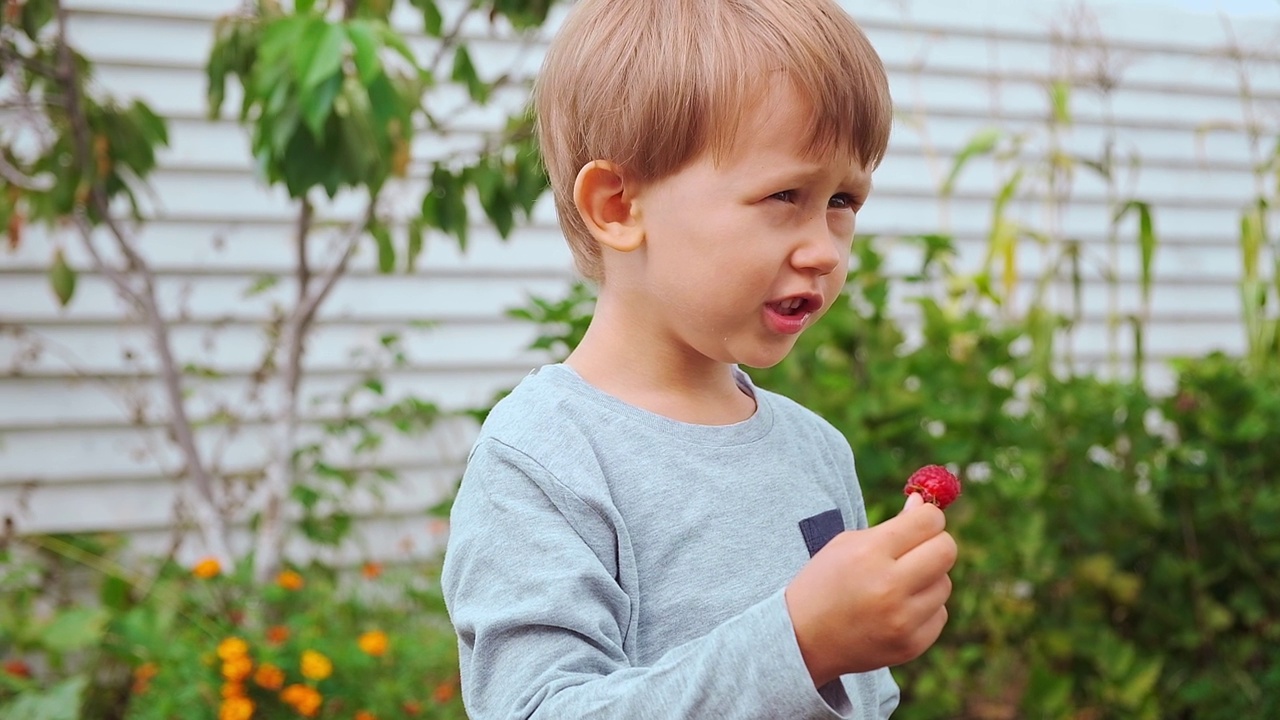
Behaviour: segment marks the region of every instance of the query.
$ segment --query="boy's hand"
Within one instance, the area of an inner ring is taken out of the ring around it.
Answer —
[[[946,531],[943,511],[913,493],[901,514],[867,530],[841,532],[813,557],[787,587],[785,596],[800,650],[816,686],[821,686],[842,675],[901,664],[919,656],[937,640],[948,618],[945,606],[951,591],[950,571],[957,557],[957,545]]]

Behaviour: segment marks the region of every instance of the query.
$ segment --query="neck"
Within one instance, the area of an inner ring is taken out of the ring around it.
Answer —
[[[679,351],[680,342],[649,322],[642,312],[636,312],[634,303],[619,302],[615,294],[602,287],[592,322],[582,341],[565,362],[589,383],[634,406],[681,421],[702,424],[726,424],[743,420],[754,411],[754,403],[737,385],[731,364],[700,355],[691,350]]]

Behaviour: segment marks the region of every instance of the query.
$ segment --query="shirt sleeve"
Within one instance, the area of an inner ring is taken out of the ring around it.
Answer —
[[[637,607],[617,581],[616,535],[604,517],[525,454],[490,438],[476,445],[452,511],[453,519],[442,578],[446,603],[459,639],[463,699],[473,720],[516,718],[571,720],[584,718],[640,720],[679,717],[836,719],[880,716],[883,708],[873,706],[868,714],[853,710],[844,692],[817,692],[802,660],[781,589],[698,639],[676,646],[648,667],[632,666],[626,651]]]

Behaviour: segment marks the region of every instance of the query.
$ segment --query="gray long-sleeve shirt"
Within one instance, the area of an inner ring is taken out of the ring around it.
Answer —
[[[463,697],[472,718],[606,719],[741,718],[885,718],[897,707],[898,689],[887,669],[848,676],[815,690],[800,653],[782,593],[786,585],[818,548],[844,527],[866,528],[866,516],[848,443],[832,426],[791,400],[757,388],[741,373],[738,383],[757,400],[757,411],[749,420],[729,426],[688,425],[641,410],[591,387],[566,365],[547,365],[529,376],[491,412],[473,449],[455,505],[442,579],[446,602],[459,638]]]

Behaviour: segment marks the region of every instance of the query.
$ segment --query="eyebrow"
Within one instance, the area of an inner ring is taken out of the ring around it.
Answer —
[[[790,168],[773,173],[762,173],[761,179],[771,184],[784,185],[800,185],[817,177],[826,176],[826,167],[818,163],[813,163]],[[871,172],[861,172],[851,172],[841,179],[840,186],[850,186],[859,193],[864,195],[870,193],[873,186]]]

